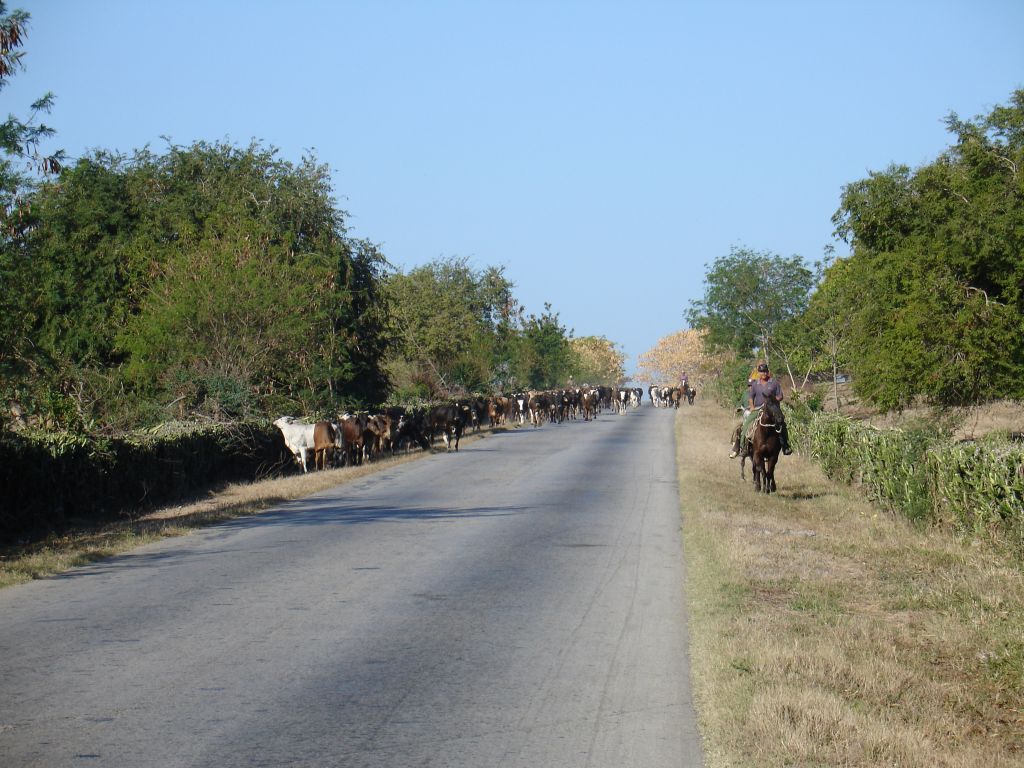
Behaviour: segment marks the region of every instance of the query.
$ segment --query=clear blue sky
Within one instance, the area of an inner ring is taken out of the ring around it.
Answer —
[[[7,0],[32,14],[24,71],[2,91],[2,109],[25,117],[29,103],[49,89],[58,99],[48,121],[59,133],[46,149],[63,148],[74,158],[93,148],[125,151],[201,141],[262,142],[297,162],[308,149],[331,168],[339,207],[350,213],[351,234],[380,243],[389,261],[404,269],[444,256],[467,256],[475,267],[503,265],[527,311],[540,312],[548,301],[575,335],[603,335],[623,346],[632,366],[660,337],[685,327],[683,311],[702,294],[705,266],[735,245],[816,260],[833,240],[831,220],[843,186],[897,161],[915,167],[931,161],[950,144],[942,120],[951,110],[966,118],[987,112],[1024,85],[1024,0],[760,0],[745,2],[387,2],[259,2]]]

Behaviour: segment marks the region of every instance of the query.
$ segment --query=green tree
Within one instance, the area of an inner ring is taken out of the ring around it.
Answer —
[[[518,364],[522,379],[530,388],[543,389],[564,386],[572,374],[574,359],[571,344],[572,332],[560,324],[558,313],[552,311],[551,304],[545,302],[543,314],[538,315],[530,314],[525,318],[522,331],[522,343],[520,348]]]
[[[834,297],[847,307],[849,360],[858,393],[885,408],[900,408],[921,397],[943,406],[974,403],[997,397],[1022,397],[1024,388],[1024,263],[1020,258],[1024,237],[1024,91],[1016,91],[1008,105],[966,122],[951,114],[945,123],[956,142],[935,161],[914,171],[896,165],[846,186],[834,219],[837,235],[850,243],[853,252],[841,275],[830,275],[826,283],[835,282]]]
[[[30,116],[24,120],[10,113],[0,125],[0,394],[17,399],[20,382],[38,373],[37,356],[28,333],[34,318],[33,308],[19,290],[25,273],[32,266],[22,238],[33,218],[26,200],[38,175],[58,172],[63,158],[63,152],[43,156],[40,151],[42,141],[54,134],[53,128],[37,122],[39,115],[50,110],[55,97],[48,92],[30,106]],[[25,11],[17,9],[9,11],[5,3],[0,1],[0,91],[6,86],[12,76],[24,67],[24,46],[30,17]]]
[[[10,270],[12,294],[19,297],[23,358],[30,360],[32,376],[20,375],[22,392],[33,381],[38,408],[66,423],[73,412],[79,422],[94,420],[117,427],[196,412],[225,419],[256,412],[329,410],[343,404],[366,405],[386,399],[388,382],[382,365],[389,345],[385,304],[380,285],[387,262],[373,244],[347,237],[343,213],[334,206],[327,169],[308,157],[297,165],[279,159],[275,149],[200,143],[187,147],[172,146],[162,156],[143,149],[129,158],[99,152],[62,171],[57,183],[45,183],[33,194],[33,223],[19,242],[18,270]],[[56,393],[66,401],[58,408],[38,393]]]
[[[714,260],[705,277],[705,293],[703,299],[692,302],[685,316],[691,328],[708,331],[704,341],[713,349],[730,349],[744,356],[759,348],[766,357],[779,324],[802,313],[806,307],[814,281],[814,275],[799,256],[784,257],[765,251],[761,252],[746,248],[731,247],[729,254]]]
[[[384,287],[389,265],[379,247],[369,241],[344,238],[337,259],[337,277],[334,287],[335,310],[328,319],[329,334],[320,344],[320,363],[332,400],[359,406],[382,404],[387,398],[391,385],[385,362],[395,341],[391,325],[391,307]]]
[[[392,369],[404,371],[405,391],[427,397],[445,397],[460,391],[480,391],[492,388],[507,369],[504,363],[512,343],[510,333],[515,321],[516,303],[512,295],[512,284],[504,275],[504,268],[473,269],[466,258],[446,258],[391,276],[387,283],[396,337],[399,341]]]
[[[188,147],[174,147],[162,158],[140,153],[135,188],[144,195],[146,224],[136,242],[139,255],[149,254],[149,274],[154,275],[138,312],[127,325],[118,342],[131,353],[126,375],[142,391],[154,384],[168,397],[201,406],[204,398],[214,411],[225,410],[218,392],[226,392],[229,399],[257,409],[287,408],[311,411],[331,408],[342,402],[363,406],[387,397],[383,361],[388,342],[381,317],[379,285],[385,260],[371,244],[346,238],[343,213],[335,208],[327,168],[308,156],[298,165],[277,158],[277,151],[254,144],[244,149],[200,142]]]

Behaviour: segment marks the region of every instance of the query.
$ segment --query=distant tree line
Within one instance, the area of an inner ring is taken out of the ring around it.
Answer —
[[[771,358],[773,368],[798,384],[815,374],[849,373],[857,395],[887,411],[922,401],[941,406],[969,405],[1001,398],[1024,399],[1024,89],[1012,93],[1009,104],[967,121],[951,113],[945,121],[954,143],[934,161],[914,170],[899,164],[844,186],[834,220],[836,235],[850,246],[850,254],[808,266],[802,259],[738,247],[709,266],[704,297],[692,303],[685,317],[692,328],[704,330],[709,349],[731,351],[737,359],[732,375],[744,379],[751,357]]]

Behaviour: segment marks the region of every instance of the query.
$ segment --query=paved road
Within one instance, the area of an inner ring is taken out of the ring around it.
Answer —
[[[671,412],[645,406],[622,415],[495,435],[463,447],[459,454],[433,456],[262,514],[154,545],[54,578],[0,591],[0,764],[7,766],[438,766],[550,768],[696,766],[702,762],[688,680],[686,620]]]

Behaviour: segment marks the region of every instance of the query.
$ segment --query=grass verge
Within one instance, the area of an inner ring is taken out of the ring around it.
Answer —
[[[694,688],[709,766],[806,766],[995,767],[1024,765],[1024,575],[1010,558],[940,531],[919,529],[876,510],[852,488],[831,484],[811,462],[798,456],[782,457],[777,471],[778,495],[755,495],[749,476],[741,483],[737,461],[727,459],[731,415],[708,402],[677,412],[677,448],[690,607]]]

